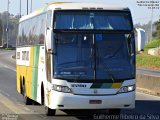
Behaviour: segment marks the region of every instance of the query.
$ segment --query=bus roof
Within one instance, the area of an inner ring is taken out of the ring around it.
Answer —
[[[104,3],[79,3],[73,2],[75,3],[71,2],[63,2],[65,3],[61,2],[56,2],[49,4],[49,8],[56,9],[60,9],[64,10],[62,9],[68,9],[66,10],[71,9],[71,10],[74,9],[78,10],[85,9],[97,9],[112,10],[128,10],[128,8],[123,6],[116,5]]]
[[[110,4],[104,3],[85,3],[69,2],[52,2],[54,3],[46,4],[47,5],[33,12],[28,15],[23,16],[20,20],[20,22],[24,21],[25,20],[33,17],[47,11],[48,10],[116,10],[129,11],[129,8],[124,6]]]

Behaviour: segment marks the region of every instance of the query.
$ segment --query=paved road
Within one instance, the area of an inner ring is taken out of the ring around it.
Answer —
[[[137,68],[137,72],[136,70],[137,74],[148,74],[146,75],[150,74],[148,75],[160,76],[160,71],[158,70],[152,70],[140,68]]]
[[[0,113],[6,113],[13,114],[13,115],[8,117],[13,118],[19,117],[18,118],[18,119],[29,120],[27,119],[34,120],[63,120],[87,120],[98,119],[99,116],[99,119],[107,118],[107,111],[103,110],[99,111],[88,111],[84,110],[76,111],[57,111],[56,113],[57,115],[53,117],[46,117],[44,114],[44,110],[43,106],[37,105],[33,105],[27,106],[23,104],[23,99],[21,95],[17,93],[16,89],[16,85],[15,76],[16,78],[15,69],[15,60],[12,59],[11,56],[16,51],[11,51],[7,52],[0,52]],[[160,98],[155,96],[143,94],[144,93],[137,93],[136,98],[136,108],[133,110],[122,110],[122,114],[123,114],[122,118],[125,119],[125,116],[130,118],[127,119],[132,119],[138,117],[138,119],[141,119],[156,120],[160,119]],[[4,118],[8,115],[5,114],[1,114],[0,119]],[[131,116],[130,117],[128,115],[133,115]]]

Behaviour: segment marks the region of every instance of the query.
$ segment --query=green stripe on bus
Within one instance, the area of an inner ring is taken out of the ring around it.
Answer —
[[[101,87],[103,83],[93,83],[91,87],[92,88],[101,88]]]
[[[39,60],[40,46],[36,46],[35,48],[34,46],[33,60],[32,73],[33,71],[32,78],[32,98],[35,100],[37,100],[37,88],[38,74],[38,64]]]
[[[93,83],[91,87],[92,88],[111,88],[113,83]]]
[[[111,88],[113,83],[103,83],[101,87],[102,88]]]

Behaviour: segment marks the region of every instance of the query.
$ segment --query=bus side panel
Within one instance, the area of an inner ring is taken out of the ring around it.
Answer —
[[[25,86],[26,84],[26,73],[27,67],[24,65],[18,65],[18,67],[19,71],[18,69],[19,79],[20,77],[22,81],[21,81],[23,85],[23,81],[25,81]],[[19,81],[20,83],[20,78]],[[20,85],[20,84],[19,83],[19,85]]]
[[[45,51],[44,46],[40,46],[39,58],[38,69],[38,74],[37,89],[37,102],[40,103],[41,103],[41,92],[42,80],[43,82],[43,86],[47,80],[46,81],[46,77],[45,62]]]
[[[18,69],[20,69],[18,65],[16,65],[16,69],[17,73],[16,71],[16,78],[17,86],[17,90],[20,94],[21,93],[20,84],[20,70]]]
[[[29,55],[30,53],[29,58],[29,66],[27,68],[27,77],[26,75],[27,83],[27,96],[30,98],[32,98],[32,76],[33,72],[32,74],[33,59],[33,51],[34,51],[33,47],[30,47],[29,50]]]
[[[25,54],[24,50],[25,52],[25,48],[17,48],[17,54],[18,56],[19,54],[19,58],[17,55],[16,59],[16,70],[17,76],[16,74],[17,79],[16,77],[17,81],[17,90],[20,94],[21,88],[21,83],[22,85],[24,80],[25,82],[26,78],[26,68],[25,63],[26,65],[25,56],[26,58]]]
[[[29,58],[28,62],[27,60],[22,60],[22,58],[18,61],[17,62],[17,90],[20,94],[21,89],[20,86],[20,77],[21,77],[23,81],[23,77],[24,78],[26,87],[26,96],[33,100],[37,101],[38,82],[39,80],[42,76],[43,75],[38,75],[39,73],[39,68],[38,70],[39,65],[40,53],[40,46],[35,46],[33,47],[19,48],[18,51],[19,52],[21,53],[21,57],[22,55],[23,57],[22,52],[25,51],[26,53],[29,52]],[[26,59],[26,56],[25,57]],[[41,77],[38,77],[39,76]]]
[[[20,94],[20,78],[19,67],[20,66],[16,65],[16,80],[17,86],[16,84],[17,90]],[[17,58],[17,52],[16,54],[16,60]]]
[[[38,83],[37,85],[38,81],[38,74],[39,60],[40,46],[36,46],[32,49],[34,49],[33,52],[33,59],[32,74],[32,99],[36,101],[37,101],[37,89]]]

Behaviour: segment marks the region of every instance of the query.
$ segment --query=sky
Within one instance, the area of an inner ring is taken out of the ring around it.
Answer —
[[[148,7],[141,7],[137,5],[137,1],[143,1],[141,0],[32,0],[28,0],[29,2],[29,12],[31,11],[30,6],[31,1],[32,1],[32,7],[33,11],[43,6],[47,3],[55,2],[59,1],[63,1],[68,2],[66,1],[73,2],[87,2],[92,3],[90,2],[99,3],[106,3],[126,6],[130,8],[132,15],[134,24],[138,23],[143,24],[147,23],[151,20],[152,10],[147,8]],[[12,14],[16,15],[20,13],[20,0],[14,0],[9,0],[10,1],[9,8],[9,12]],[[160,17],[160,0],[152,0],[154,1],[159,1],[159,9],[154,9],[153,12],[153,21],[155,21],[159,19]],[[4,0],[0,0],[0,12],[8,11],[7,10],[7,4],[8,0]],[[22,15],[26,15],[27,7],[27,0],[22,0],[21,0],[22,2],[22,12],[21,10]],[[152,1],[150,0],[143,0],[144,1]]]

